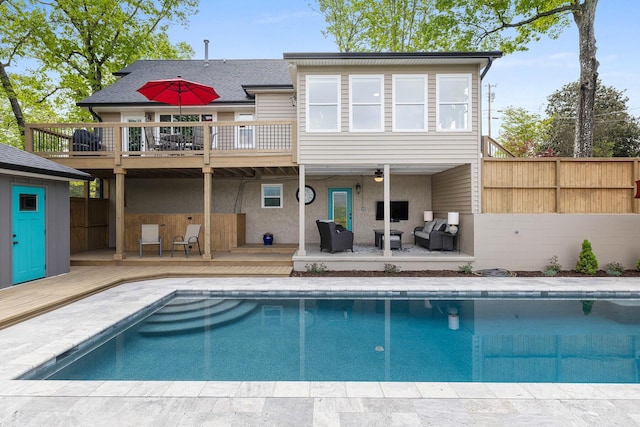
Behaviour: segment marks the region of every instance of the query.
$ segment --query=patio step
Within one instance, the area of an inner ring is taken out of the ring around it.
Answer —
[[[215,300],[213,306],[194,311],[192,310],[193,306],[185,306],[185,311],[178,311],[171,313],[158,315],[157,313],[151,316],[139,330],[139,334],[150,336],[180,334],[198,331],[207,328],[221,326],[238,320],[246,316],[256,309],[259,303],[240,300]],[[208,312],[213,308],[218,306],[217,311],[213,313]]]

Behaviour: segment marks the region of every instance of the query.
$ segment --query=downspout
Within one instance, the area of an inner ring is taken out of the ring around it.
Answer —
[[[488,57],[488,63],[486,67],[483,70],[480,76],[482,80],[491,67],[492,63],[493,63],[494,57]]]
[[[103,122],[103,120],[99,114],[94,111],[92,106],[89,106],[88,109],[93,118],[97,120],[99,123]]]

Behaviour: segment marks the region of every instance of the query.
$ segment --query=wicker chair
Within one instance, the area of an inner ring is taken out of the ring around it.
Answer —
[[[353,241],[354,237],[353,233],[332,221],[328,220],[317,220],[316,223],[319,231],[321,243],[320,244],[321,251],[326,250],[332,253],[339,251],[351,250],[353,253]]]

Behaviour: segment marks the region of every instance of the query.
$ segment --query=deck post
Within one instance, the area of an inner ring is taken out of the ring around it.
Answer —
[[[212,192],[212,181],[213,169],[209,166],[203,167],[204,183],[204,251],[202,258],[206,260],[210,260],[213,258],[211,248],[211,214]]]
[[[126,169],[122,168],[116,168],[114,171],[116,178],[116,251],[114,255],[114,260],[122,260],[126,258],[124,247],[124,241],[125,227],[124,214],[125,202],[124,197],[125,191],[125,181]]]
[[[305,233],[305,214],[304,191],[306,183],[306,172],[304,164],[299,164],[299,193],[300,197],[299,204],[299,239],[298,256],[306,256],[305,240],[306,242]]]
[[[390,169],[389,164],[384,164],[384,180],[383,184],[384,200],[384,240],[383,257],[391,257],[392,255],[390,243],[390,175]]]

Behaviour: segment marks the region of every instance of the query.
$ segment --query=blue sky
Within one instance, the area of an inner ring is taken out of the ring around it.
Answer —
[[[210,40],[209,57],[233,59],[250,58],[282,58],[283,52],[333,52],[338,51],[331,37],[325,38],[321,33],[326,25],[322,16],[308,5],[315,7],[315,0],[201,0],[199,14],[191,19],[189,28],[175,27],[170,32],[171,42],[185,41],[193,47],[197,58],[204,58],[204,39]],[[500,127],[500,110],[508,106],[522,107],[532,112],[544,115],[547,96],[579,77],[577,29],[573,23],[557,40],[544,39],[530,45],[528,51],[508,55],[496,61],[483,81],[483,104],[484,116],[483,133],[487,135],[487,84],[491,84],[496,97],[491,105],[492,117],[491,133],[496,138]],[[640,115],[640,63],[637,37],[640,0],[601,0],[598,4],[595,33],[597,42],[600,77],[604,84],[626,92],[630,113],[636,116]]]

